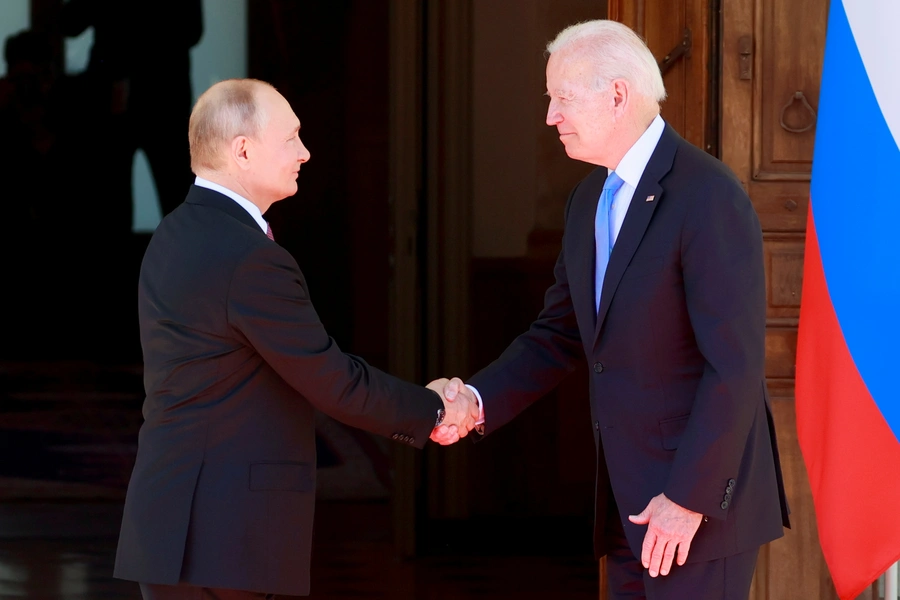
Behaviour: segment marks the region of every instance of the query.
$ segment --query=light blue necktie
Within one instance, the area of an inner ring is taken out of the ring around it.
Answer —
[[[600,300],[604,278],[614,241],[611,207],[614,201],[615,195],[623,184],[623,180],[614,172],[610,172],[604,184],[595,218],[596,267],[595,272],[595,311],[599,311]]]

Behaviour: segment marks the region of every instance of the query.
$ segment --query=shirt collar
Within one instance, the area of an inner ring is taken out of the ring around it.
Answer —
[[[197,176],[194,183],[195,185],[218,192],[230,198],[246,210],[253,218],[261,228],[264,233],[268,230],[268,223],[263,217],[259,207],[247,199],[233,191],[218,184]]]
[[[647,129],[623,157],[615,171],[618,176],[631,188],[636,189],[646,167],[660,139],[665,127],[665,122],[660,115],[657,115]]]

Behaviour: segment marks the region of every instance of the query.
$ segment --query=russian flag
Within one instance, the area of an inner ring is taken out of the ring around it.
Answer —
[[[799,331],[796,379],[796,406],[798,435],[812,489],[822,550],[841,600],[855,598],[900,557],[900,351],[900,193],[900,49],[900,0],[831,0],[815,143]]]

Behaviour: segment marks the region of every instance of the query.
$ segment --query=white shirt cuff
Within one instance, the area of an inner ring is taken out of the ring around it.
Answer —
[[[484,423],[485,419],[484,416],[484,410],[483,401],[481,396],[478,390],[471,385],[465,384],[474,394],[478,402],[479,408],[479,416],[476,425],[480,425]]]

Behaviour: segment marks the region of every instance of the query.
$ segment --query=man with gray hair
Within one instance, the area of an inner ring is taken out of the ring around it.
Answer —
[[[433,381],[428,389],[396,379],[339,350],[318,319],[303,276],[291,255],[276,243],[263,215],[272,204],[297,192],[297,174],[310,155],[299,136],[300,123],[287,101],[270,85],[256,80],[228,80],[214,85],[198,99],[191,116],[189,134],[192,166],[197,178],[184,203],[163,219],[146,250],[139,281],[139,320],[146,393],[136,463],[128,488],[114,576],[139,582],[144,600],[235,600],[308,595],[316,468],[314,409],[348,424],[420,448],[438,424],[452,431],[445,441],[454,441],[472,429],[479,411],[473,395],[458,379]]]
[[[783,535],[788,513],[765,379],[765,282],[761,229],[751,202],[733,173],[719,161],[683,140],[659,115],[665,92],[658,66],[642,39],[621,23],[599,20],[568,27],[549,45],[546,72],[549,101],[546,124],[555,127],[569,157],[599,166],[573,189],[565,209],[565,233],[552,284],[538,319],[494,362],[468,381],[483,399],[482,432],[487,436],[550,391],[581,362],[588,359],[591,414],[597,454],[595,549],[598,556],[606,555],[610,598],[648,598],[654,600],[746,600],[760,545]],[[438,427],[432,437],[440,441],[446,432]]]

